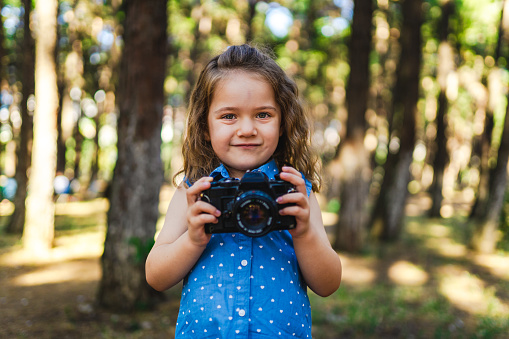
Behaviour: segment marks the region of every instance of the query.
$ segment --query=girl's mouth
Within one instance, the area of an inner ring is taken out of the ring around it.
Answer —
[[[245,149],[251,149],[256,147],[260,145],[257,144],[249,143],[245,143],[241,144],[236,144],[232,146]]]

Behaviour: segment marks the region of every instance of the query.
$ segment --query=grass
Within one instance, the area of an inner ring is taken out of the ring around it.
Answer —
[[[439,296],[430,296],[425,289],[417,287],[396,287],[386,284],[381,284],[370,288],[354,288],[344,287],[333,299],[323,300],[312,297],[312,303],[314,310],[314,325],[316,330],[315,337],[332,338],[331,333],[360,338],[374,337],[416,337],[429,338],[433,336],[432,332],[446,328],[456,320],[446,299]]]
[[[431,220],[416,216],[408,218],[400,241],[390,244],[370,244],[364,253],[358,255],[340,253],[344,267],[342,287],[329,298],[322,298],[310,292],[313,320],[313,337],[318,339],[355,338],[509,338],[509,253],[503,250],[491,255],[473,254],[465,245],[466,222],[461,217],[439,220]],[[98,200],[91,202],[57,204],[55,254],[50,261],[31,260],[23,256],[19,237],[2,234],[0,240],[0,337],[37,337],[41,338],[68,337],[137,338],[166,338],[172,336],[178,307],[180,287],[176,287],[167,292],[167,300],[154,311],[141,311],[131,314],[115,314],[97,307],[95,300],[100,273],[100,259],[105,230],[107,202]],[[0,217],[0,227],[5,224],[5,216]]]
[[[334,338],[338,337],[359,338],[509,338],[509,254],[503,251],[490,255],[475,255],[465,246],[464,219],[431,220],[420,217],[408,218],[404,234],[399,242],[386,245],[372,245],[363,256],[342,255],[344,266],[343,284],[339,291],[326,300],[311,294],[315,338]],[[370,270],[371,274],[362,273],[358,267]]]

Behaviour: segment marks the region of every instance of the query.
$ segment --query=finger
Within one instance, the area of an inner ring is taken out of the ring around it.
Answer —
[[[288,166],[283,166],[282,171],[280,174],[281,179],[282,179],[294,185],[299,192],[308,194],[307,193],[305,182],[305,181],[301,173],[292,167]]]
[[[285,181],[288,181],[294,184],[304,184],[305,182],[301,173],[292,167],[288,166],[283,166],[282,171],[279,176],[283,176],[288,179]]]
[[[308,201],[307,196],[300,192],[295,192],[297,193],[291,193],[278,197],[277,202],[280,204],[294,203],[302,207],[303,208],[307,208],[309,205]]]
[[[208,214],[201,214],[193,216],[189,220],[189,225],[192,227],[204,227],[202,226],[208,223],[212,223],[214,224],[218,222],[218,220],[214,215]]]
[[[214,215],[215,217],[219,217],[221,213],[216,207],[211,204],[204,201],[196,201],[190,208],[190,214],[194,216],[194,215],[207,214]]]
[[[301,176],[300,172],[295,169],[294,167],[288,166],[283,166],[282,169],[283,172],[292,173],[296,175]]]
[[[200,194],[211,187],[211,183],[210,182],[214,179],[211,177],[204,177],[196,181],[192,186],[188,188],[186,192],[187,200],[189,206],[196,202],[197,201]]]
[[[290,215],[295,217],[300,220],[305,220],[309,219],[309,214],[307,210],[300,207],[300,206],[295,205],[293,206],[289,206],[284,208],[279,211],[280,215]]]

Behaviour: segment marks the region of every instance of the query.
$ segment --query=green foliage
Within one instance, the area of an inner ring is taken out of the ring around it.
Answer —
[[[500,16],[500,2],[495,0],[482,1],[470,0],[463,0],[459,8],[462,24],[462,29],[458,35],[458,40],[464,43],[466,47],[475,50],[478,54],[485,55],[489,55],[493,53],[493,46],[495,45],[497,37],[497,30],[493,23],[498,23]]]
[[[475,338],[501,338],[509,333],[509,319],[506,317],[481,317],[478,322],[477,329],[475,334]]]
[[[129,246],[130,244],[133,248],[134,246],[135,252],[134,261],[136,265],[144,264],[147,257],[155,242],[156,241],[152,238],[144,240],[138,237],[132,237],[128,240]]]
[[[4,7],[5,6],[20,7],[21,5],[21,0],[3,0],[2,2]]]
[[[330,199],[327,205],[327,212],[334,213],[338,213],[341,205],[338,199],[332,198],[334,199]]]
[[[248,32],[254,42],[273,49],[278,63],[297,81],[303,101],[308,105],[314,122],[314,143],[326,165],[333,158],[338,143],[344,135],[348,109],[344,100],[350,72],[348,47],[351,31],[351,18],[346,7],[350,1],[301,0],[272,2],[256,1],[254,16],[248,23],[250,1],[240,0],[215,1],[209,0],[168,0],[168,57],[165,87],[166,103],[174,109],[172,132],[175,137],[170,146],[167,142],[161,149],[167,175],[172,171],[171,165],[182,163],[176,157],[180,148],[187,101],[200,70],[209,58],[231,45],[245,42]],[[57,56],[58,72],[63,98],[68,99],[71,89],[79,89],[81,94],[63,114],[68,124],[66,136],[65,174],[71,178],[76,167],[86,183],[93,176],[105,180],[111,180],[117,156],[116,133],[118,114],[115,99],[123,42],[125,13],[118,1],[61,0],[59,4],[58,31],[59,36]],[[474,146],[482,132],[483,112],[488,110],[486,104],[493,104],[494,122],[492,153],[498,147],[507,104],[503,90],[495,100],[481,96],[488,90],[488,77],[496,65],[507,68],[507,46],[502,47],[502,56],[495,60],[502,0],[454,0],[455,10],[449,22],[450,33],[447,40],[453,48],[454,72],[449,78],[449,100],[447,136],[449,140],[447,148],[459,177],[451,186],[453,190],[469,189],[477,193],[478,171]],[[370,58],[371,84],[366,127],[377,144],[370,149],[374,167],[385,164],[391,139],[391,119],[398,107],[392,107],[393,87],[400,49],[399,40],[403,20],[400,1],[377,1],[373,14],[372,47]],[[429,167],[435,152],[437,98],[441,90],[437,80],[439,41],[439,24],[443,16],[443,0],[423,1],[424,19],[421,31],[423,36],[423,60],[420,83],[421,92],[417,109],[417,142],[426,147],[426,154],[411,170],[420,193],[429,187]],[[20,9],[18,25],[6,31],[4,45],[7,54],[2,57],[2,65],[8,72],[6,89],[17,101],[13,105],[1,104],[15,115],[19,110],[19,90],[25,85],[20,83],[23,29]],[[270,9],[283,5],[291,14],[293,24],[285,36],[276,36],[266,22]],[[99,90],[104,91],[109,99],[98,119],[83,116],[83,100],[92,99]],[[11,127],[13,118],[2,118],[1,124],[12,129],[12,141],[19,137],[19,128]],[[21,0],[4,0],[3,5],[18,9],[22,6]],[[8,163],[4,150],[6,142],[2,142],[1,174]],[[509,82],[509,73],[505,68],[500,76],[501,87]],[[99,145],[95,145],[95,140],[88,132],[93,128],[97,134],[110,137],[99,138]],[[473,160],[463,159],[457,154],[469,154]],[[68,131],[77,128],[81,136]],[[99,166],[98,174],[94,167],[97,158]],[[330,137],[332,129],[337,134]],[[491,165],[496,160],[492,154]]]
[[[93,214],[82,216],[78,218],[72,215],[55,215],[55,231],[62,233],[72,233],[77,232],[92,231],[96,229],[98,225],[98,220],[101,220],[102,215],[98,213],[93,213]]]
[[[499,249],[506,252],[507,253],[509,253],[509,193],[508,195],[506,191],[503,210],[501,215],[500,226],[500,230],[502,237],[499,243]]]

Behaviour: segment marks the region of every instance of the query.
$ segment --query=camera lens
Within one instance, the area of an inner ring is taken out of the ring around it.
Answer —
[[[240,195],[236,201],[233,211],[240,231],[249,236],[260,236],[264,235],[270,231],[272,226],[277,208],[272,198],[262,191],[249,191]]]
[[[240,220],[251,229],[257,229],[261,227],[264,227],[267,223],[268,216],[268,212],[264,206],[259,204],[255,202],[251,202],[242,207],[238,212],[240,216]]]

